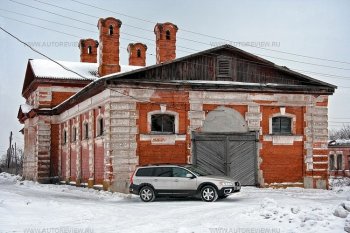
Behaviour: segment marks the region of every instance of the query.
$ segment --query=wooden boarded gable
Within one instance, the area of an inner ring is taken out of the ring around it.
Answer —
[[[118,75],[120,80],[129,78],[141,80],[151,80],[167,82],[168,81],[180,80],[225,81],[268,84],[270,83],[277,84],[315,86],[321,86],[334,89],[336,87],[332,85],[293,71],[285,67],[278,66],[271,62],[229,45],[224,45],[165,63],[152,66],[130,72],[123,75]]]

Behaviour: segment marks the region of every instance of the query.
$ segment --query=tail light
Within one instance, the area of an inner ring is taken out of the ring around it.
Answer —
[[[133,178],[136,171],[135,169],[130,178],[130,184],[134,183],[133,182]]]

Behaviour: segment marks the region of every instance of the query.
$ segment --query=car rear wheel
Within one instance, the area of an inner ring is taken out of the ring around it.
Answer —
[[[201,197],[203,201],[209,202],[213,202],[217,200],[218,196],[216,189],[212,186],[209,185],[204,187],[201,190]]]
[[[141,194],[139,194],[142,201],[146,202],[150,202],[154,201],[155,197],[155,193],[153,189],[154,188],[152,188],[148,186],[145,186],[141,188],[140,193]]]

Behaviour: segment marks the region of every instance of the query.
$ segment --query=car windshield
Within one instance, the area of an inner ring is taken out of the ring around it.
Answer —
[[[211,175],[205,171],[201,169],[196,166],[187,166],[185,167],[196,175],[199,176],[204,176]]]

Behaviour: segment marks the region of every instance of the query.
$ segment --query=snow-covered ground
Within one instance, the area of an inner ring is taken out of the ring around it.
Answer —
[[[167,199],[157,200],[152,203],[144,203],[136,196],[94,190],[63,185],[43,185],[28,181],[19,181],[20,177],[10,175],[5,173],[0,173],[0,232],[84,232],[88,233],[97,232],[180,232],[221,233],[232,232],[237,233],[314,232],[344,232],[346,219],[334,216],[335,209],[347,215],[350,205],[350,186],[337,185],[333,190],[316,190],[296,188],[278,189],[261,189],[249,187],[243,187],[242,191],[224,200],[220,200],[214,203],[207,203],[194,199]]]

